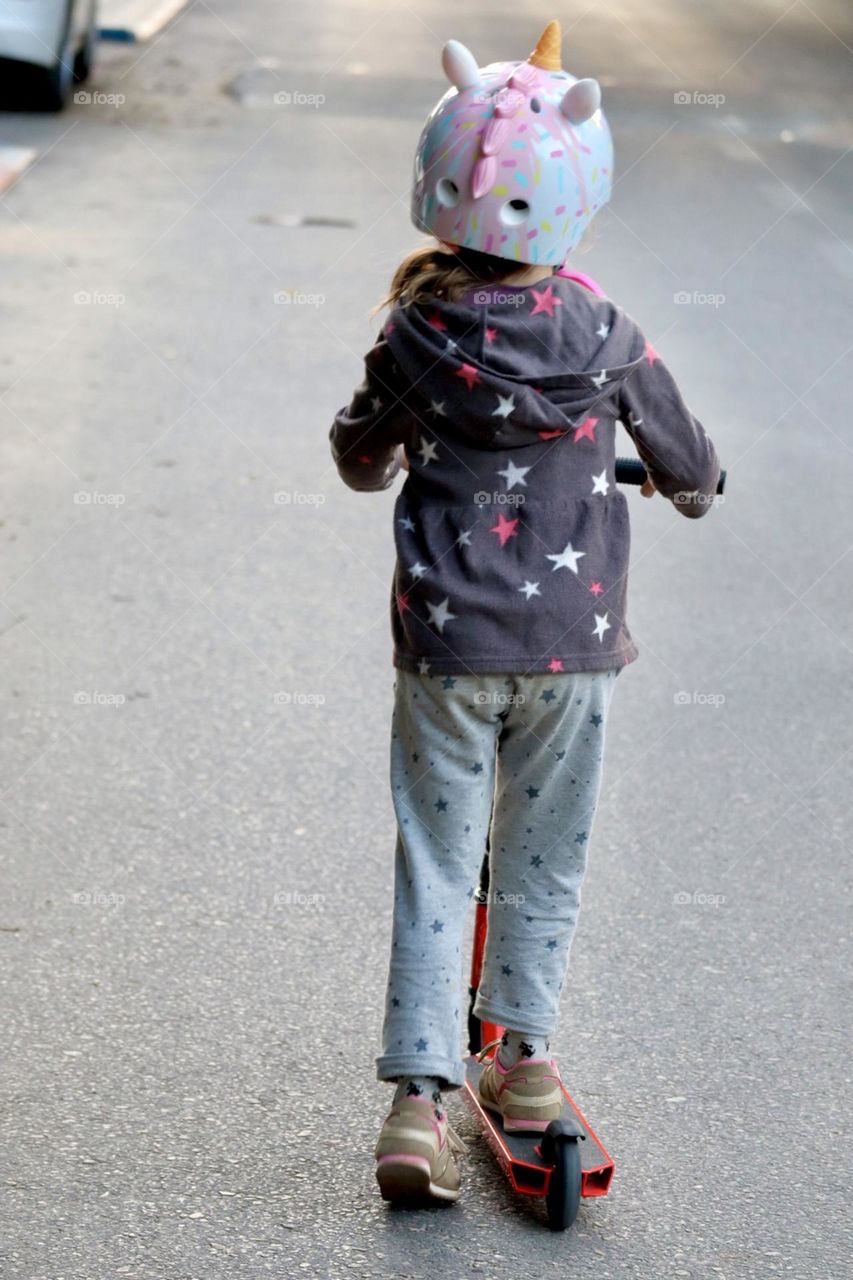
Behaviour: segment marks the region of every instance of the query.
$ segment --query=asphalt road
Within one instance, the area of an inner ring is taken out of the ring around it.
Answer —
[[[618,1161],[612,1194],[584,1205],[570,1235],[549,1234],[539,1207],[513,1198],[457,1097],[451,1117],[470,1145],[463,1200],[445,1211],[389,1211],[373,1182],[372,1146],[391,1093],[374,1080],[390,927],[393,820],[387,784],[391,492],[367,497],[343,489],[327,454],[331,413],[348,399],[377,322],[367,314],[414,235],[407,221],[408,171],[420,121],[441,91],[439,48],[453,34],[485,61],[526,54],[551,10],[540,6],[348,5],[198,0],[151,46],[106,49],[88,101],[59,118],[3,115],[5,141],[40,146],[41,157],[2,203],[3,335],[0,351],[2,755],[2,1275],[14,1280],[553,1275],[824,1280],[848,1268],[846,1122],[850,993],[846,978],[853,731],[849,700],[853,612],[849,386],[853,375],[853,19],[844,2],[601,4],[564,15],[568,68],[602,78],[622,176],[583,263],[648,331],[714,438],[730,476],[727,500],[699,524],[634,493],[630,623],[642,656],[622,679],[610,721],[605,789],[556,1048],[566,1079]]]

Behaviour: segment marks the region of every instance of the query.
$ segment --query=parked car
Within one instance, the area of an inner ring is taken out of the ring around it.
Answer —
[[[66,105],[75,84],[85,80],[91,70],[97,38],[97,0],[0,0],[0,51],[3,106],[59,111]]]

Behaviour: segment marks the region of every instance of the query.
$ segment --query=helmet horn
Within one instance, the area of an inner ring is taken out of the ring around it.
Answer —
[[[561,49],[562,35],[560,23],[556,20],[552,20],[547,24],[538,41],[536,47],[527,60],[532,65],[547,71],[558,71],[562,69],[561,60]]]

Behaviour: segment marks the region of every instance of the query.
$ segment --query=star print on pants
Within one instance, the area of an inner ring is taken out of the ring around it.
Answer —
[[[555,657],[551,659],[548,665],[548,670],[552,672],[563,672],[563,661]]]

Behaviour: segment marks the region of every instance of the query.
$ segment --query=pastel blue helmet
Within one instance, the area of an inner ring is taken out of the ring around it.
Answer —
[[[609,200],[612,186],[613,150],[611,132],[600,106],[601,95],[597,80],[575,78],[561,68],[561,31],[558,21],[551,21],[527,61],[494,63],[480,68],[468,48],[451,39],[444,48],[441,63],[452,86],[435,106],[425,123],[416,152],[411,214],[415,226],[443,241],[529,264],[562,265],[599,209]]]

